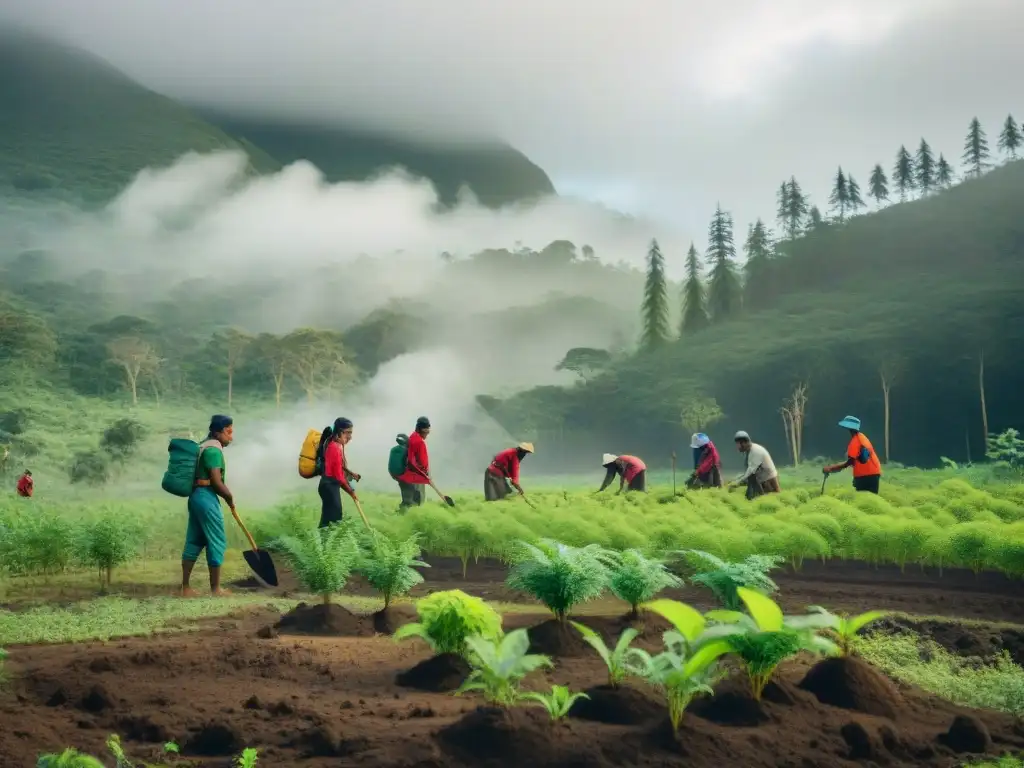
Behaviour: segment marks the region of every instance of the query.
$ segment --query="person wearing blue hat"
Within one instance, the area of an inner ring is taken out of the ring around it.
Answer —
[[[686,482],[687,487],[694,489],[713,487],[721,488],[723,484],[721,474],[721,461],[717,450],[710,438],[705,433],[695,433],[691,439],[691,447],[694,453],[694,471]]]
[[[847,450],[847,460],[843,463],[824,467],[823,472],[826,476],[841,471],[847,467],[853,467],[853,485],[856,490],[878,494],[882,470],[880,461],[871,442],[861,431],[861,419],[847,415],[837,425],[850,431],[851,437]]]

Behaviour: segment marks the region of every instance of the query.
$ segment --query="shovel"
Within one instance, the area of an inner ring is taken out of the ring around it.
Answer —
[[[279,583],[275,566],[269,552],[263,550],[259,550],[253,538],[238,515],[233,511],[234,518],[249,542],[251,549],[243,552],[243,556],[247,564],[259,580],[269,587],[277,587]]]
[[[367,518],[358,499],[353,497],[352,499],[361,518],[366,528],[370,530],[370,526]]]
[[[449,496],[444,495],[437,487],[429,476],[415,467],[410,467],[415,472],[425,478],[430,486],[437,494],[448,506],[452,507],[456,506],[454,500]]]
[[[824,474],[821,489],[820,496],[823,496],[825,489],[826,483],[829,476],[828,474]]]

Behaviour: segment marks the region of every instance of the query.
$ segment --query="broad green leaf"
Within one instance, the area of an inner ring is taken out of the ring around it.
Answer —
[[[743,587],[738,587],[737,592],[761,631],[770,632],[778,632],[783,630],[784,622],[783,614],[777,603],[759,592]]]
[[[715,609],[704,614],[705,619],[718,622],[724,624],[735,624],[741,622],[745,617],[744,613],[737,611],[733,611],[721,609]]]
[[[660,599],[642,604],[641,608],[656,613],[670,622],[687,640],[692,641],[702,632],[706,624],[705,618],[700,612],[688,605],[678,601],[666,599]]]
[[[847,635],[852,635],[871,622],[889,615],[888,611],[869,611],[857,616],[847,619]]]
[[[639,634],[639,631],[631,627],[623,630],[614,650],[614,654],[618,656],[622,655],[626,649]]]
[[[733,646],[727,639],[720,639],[707,644],[698,650],[685,664],[683,668],[683,674],[689,678],[702,672],[713,663],[722,656],[733,651]]]

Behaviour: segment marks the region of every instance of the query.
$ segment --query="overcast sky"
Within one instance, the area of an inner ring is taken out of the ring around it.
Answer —
[[[999,124],[1011,110],[1024,121],[1023,2],[1014,0],[558,0],[19,0],[0,0],[2,13],[64,36],[101,55],[154,89],[185,99],[413,130],[450,141],[466,136],[501,136],[547,169],[559,190],[656,217],[703,243],[707,222],[718,201],[743,225],[758,214],[773,219],[775,188],[793,173],[824,207],[830,180],[841,163],[865,186],[871,166],[881,160],[888,171],[900,143],[916,146],[922,135],[958,165],[968,121],[976,114],[987,127],[994,150]]]

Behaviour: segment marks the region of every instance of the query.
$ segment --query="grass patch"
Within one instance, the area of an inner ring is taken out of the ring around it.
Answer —
[[[899,681],[910,684],[955,703],[968,707],[1003,711],[1018,717],[1024,716],[1024,669],[1014,663],[1005,652],[991,663],[979,664],[977,660],[961,658],[950,653],[933,641],[910,634],[895,636],[874,633],[858,640],[856,650],[868,661]]]
[[[964,764],[963,768],[1024,768],[1024,760],[1009,755],[993,760],[987,760],[980,762],[972,762]]]

